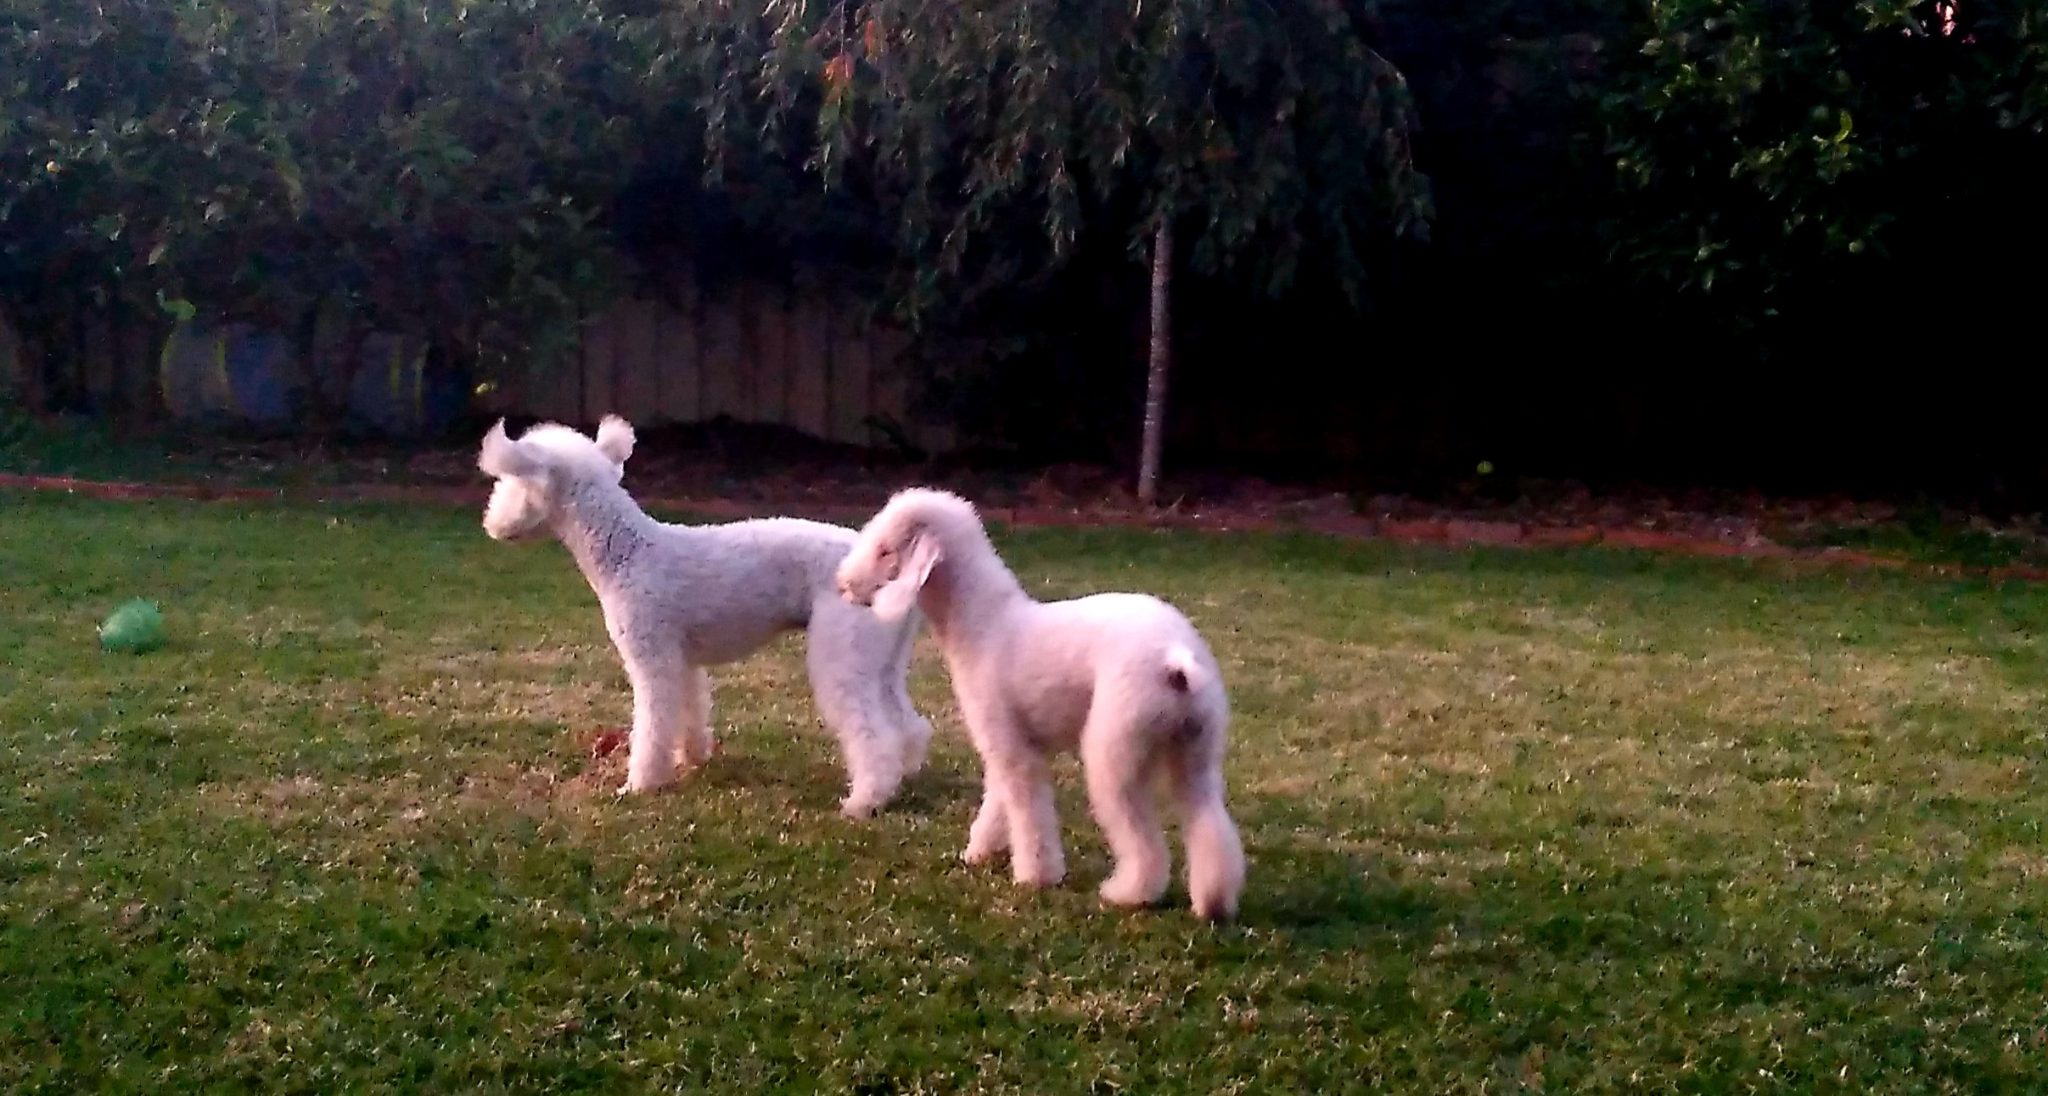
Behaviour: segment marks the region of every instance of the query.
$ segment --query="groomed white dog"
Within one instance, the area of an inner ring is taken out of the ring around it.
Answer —
[[[1092,808],[1115,857],[1115,870],[1098,892],[1105,902],[1125,907],[1156,903],[1167,889],[1172,865],[1154,794],[1161,779],[1170,788],[1183,822],[1191,906],[1211,921],[1235,916],[1245,879],[1245,861],[1237,829],[1225,805],[1222,769],[1229,709],[1218,666],[1201,636],[1179,611],[1151,596],[1115,592],[1048,604],[1032,600],[998,556],[972,506],[957,496],[925,488],[901,491],[866,526],[839,568],[838,583],[847,599],[896,620],[920,607],[943,646],[958,703],[984,767],[984,798],[963,858],[977,864],[1009,849],[1015,881],[1033,886],[1056,886],[1066,875],[1048,763],[1051,754],[1079,749]]]
[[[607,416],[594,439],[559,424],[538,425],[514,441],[499,421],[483,439],[478,467],[497,480],[482,522],[492,538],[515,541],[548,530],[568,549],[602,605],[607,628],[624,663],[635,696],[627,777],[621,793],[653,789],[674,780],[678,766],[696,767],[710,759],[715,743],[710,722],[710,682],[705,666],[741,659],[784,631],[807,627],[809,673],[821,715],[839,741],[851,785],[841,812],[856,819],[872,815],[923,764],[932,728],[910,703],[904,683],[918,621],[901,615],[885,621],[869,610],[846,603],[835,590],[835,569],[856,538],[852,529],[797,519],[768,519],[700,527],[664,524],[647,515],[620,485],[636,438],[625,420]]]

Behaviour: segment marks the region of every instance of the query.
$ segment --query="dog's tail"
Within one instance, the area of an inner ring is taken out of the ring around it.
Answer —
[[[1185,644],[1177,643],[1169,647],[1163,661],[1167,685],[1178,693],[1190,694],[1198,690],[1207,678],[1201,661],[1193,650]]]

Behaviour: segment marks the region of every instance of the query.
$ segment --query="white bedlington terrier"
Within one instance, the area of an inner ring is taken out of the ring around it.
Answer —
[[[916,487],[899,493],[867,524],[839,568],[838,585],[847,599],[894,620],[920,608],[941,642],[961,711],[984,766],[984,797],[963,857],[969,863],[982,863],[1009,849],[1015,881],[1031,886],[1056,886],[1066,875],[1048,763],[1053,753],[1079,749],[1092,809],[1115,858],[1115,869],[1098,891],[1105,902],[1122,907],[1159,902],[1170,881],[1171,859],[1155,799],[1156,785],[1164,780],[1182,816],[1191,907],[1211,921],[1235,916],[1247,869],[1238,831],[1226,807],[1222,768],[1229,710],[1219,668],[1202,637],[1180,611],[1149,595],[1110,593],[1046,604],[1032,600],[997,555],[971,503],[948,493]]]
[[[872,816],[923,763],[932,728],[913,708],[904,685],[918,621],[898,616],[887,620],[844,601],[835,590],[835,568],[856,539],[852,529],[783,517],[699,527],[660,523],[645,513],[620,484],[635,434],[623,419],[607,416],[593,439],[559,424],[540,424],[513,441],[500,420],[483,439],[478,465],[497,480],[482,522],[493,539],[517,540],[547,529],[567,548],[596,594],[633,688],[634,710],[625,793],[651,790],[672,781],[679,767],[705,764],[716,746],[710,722],[710,682],[705,666],[741,659],[784,631],[808,628],[808,670],[822,718],[838,739],[851,783],[841,813],[857,819]]]

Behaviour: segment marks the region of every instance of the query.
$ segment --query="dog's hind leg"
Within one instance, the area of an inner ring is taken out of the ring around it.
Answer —
[[[1157,765],[1153,736],[1133,726],[1139,722],[1129,705],[1117,703],[1119,698],[1099,696],[1079,743],[1091,809],[1114,855],[1114,871],[1098,890],[1103,901],[1116,906],[1143,906],[1158,902],[1170,882],[1171,858],[1155,800]]]
[[[889,649],[889,657],[877,670],[879,684],[882,690],[882,705],[889,713],[889,718],[896,727],[900,745],[902,777],[907,778],[919,772],[926,761],[933,732],[931,723],[917,711],[908,691],[907,679],[920,617],[914,613],[897,625]],[[877,627],[887,627],[878,622]]]
[[[868,818],[893,797],[905,775],[912,730],[903,724],[898,710],[908,699],[897,700],[901,682],[890,678],[892,649],[866,625],[876,624],[871,615],[828,594],[815,605],[809,632],[807,662],[820,715],[839,742],[848,773],[849,789],[840,809],[848,818]]]
[[[716,736],[711,722],[712,704],[711,682],[708,672],[702,667],[687,664],[683,673],[680,731],[677,754],[678,763],[684,768],[695,768],[707,764],[717,748]]]

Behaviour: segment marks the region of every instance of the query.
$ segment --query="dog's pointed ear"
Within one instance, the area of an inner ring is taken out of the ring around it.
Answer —
[[[936,539],[925,533],[918,533],[912,537],[904,552],[904,557],[897,577],[877,590],[872,602],[873,611],[885,620],[894,621],[901,620],[915,607],[919,593],[928,580],[934,567],[944,556]]]
[[[595,437],[596,446],[614,463],[623,466],[632,453],[635,442],[635,433],[631,425],[624,419],[616,415],[608,415],[601,421]]]
[[[510,438],[506,433],[504,420],[500,419],[485,436],[478,457],[478,469],[495,478],[536,476],[541,470],[541,465],[521,443]]]

